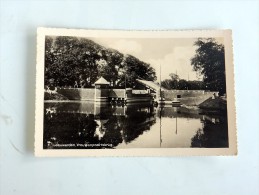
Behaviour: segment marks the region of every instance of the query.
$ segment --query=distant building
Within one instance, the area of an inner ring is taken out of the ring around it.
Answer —
[[[109,93],[110,93],[109,90],[109,84],[110,84],[107,80],[102,77],[100,78],[94,83],[95,87],[95,101],[98,102],[106,102],[108,101]]]

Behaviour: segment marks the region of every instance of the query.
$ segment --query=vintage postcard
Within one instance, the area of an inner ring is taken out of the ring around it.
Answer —
[[[35,134],[35,156],[148,156],[237,155],[236,121],[235,112],[233,55],[231,30],[199,30],[177,31],[133,31],[111,30],[91,30],[44,28],[38,28],[37,35],[36,111]]]

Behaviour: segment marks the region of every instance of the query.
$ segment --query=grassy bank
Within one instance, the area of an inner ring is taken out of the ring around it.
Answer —
[[[224,99],[220,97],[215,97],[217,98],[210,98],[206,100],[200,104],[199,105],[198,107],[205,110],[218,111],[226,111],[227,109],[227,101]]]

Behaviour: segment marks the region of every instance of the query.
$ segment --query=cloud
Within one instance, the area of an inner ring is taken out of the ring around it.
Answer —
[[[125,54],[129,54],[133,55],[138,54],[142,51],[142,46],[138,42],[130,40],[121,39],[117,41],[109,44],[108,46],[111,48],[115,49]]]
[[[193,71],[190,60],[194,55],[195,53],[195,48],[193,47],[175,47],[171,53],[166,54],[163,58],[159,59],[152,59],[148,60],[148,64],[149,62],[153,68],[154,67],[156,71],[158,79],[159,81],[160,71],[160,64],[161,66],[161,80],[168,79],[170,78],[169,74],[172,73],[177,73],[180,78],[188,80],[188,76],[190,81],[191,80],[198,80],[197,75],[195,71]]]

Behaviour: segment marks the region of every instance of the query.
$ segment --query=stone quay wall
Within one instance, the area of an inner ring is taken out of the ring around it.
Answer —
[[[214,92],[201,90],[163,90],[162,95],[166,101],[173,101],[178,95],[178,99],[182,104],[189,105],[198,105],[208,99],[214,96],[218,96],[218,92]],[[95,101],[95,88],[57,88],[57,93],[58,93],[66,97],[70,100],[76,100]],[[116,98],[125,99],[125,89],[104,89],[105,91],[105,96],[108,95],[107,99],[110,98]],[[135,92],[139,90],[132,90],[132,92],[127,92],[127,94],[128,98],[133,100],[134,98],[137,99],[140,97],[145,97],[149,95],[147,94],[141,93],[137,93]]]
[[[82,100],[95,101],[95,88],[57,88],[57,93],[58,93],[66,97],[70,100]],[[97,96],[100,95],[100,97],[109,96],[106,98],[110,97],[115,98],[125,98],[125,90],[123,89],[101,89],[101,92],[100,89],[96,89],[97,91]],[[100,93],[102,94],[99,94]]]
[[[95,88],[57,88],[57,93],[58,93],[66,97],[70,100],[90,100],[94,101],[95,97]]]
[[[214,96],[218,96],[218,92],[199,90],[164,90],[162,93],[166,101],[173,101],[175,98],[179,97],[178,99],[182,104],[189,105],[198,105],[208,99]]]

